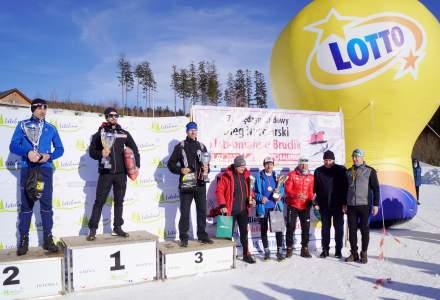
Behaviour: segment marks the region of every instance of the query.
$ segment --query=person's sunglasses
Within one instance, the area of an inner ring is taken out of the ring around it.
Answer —
[[[119,114],[109,114],[108,113],[107,118],[119,118]]]
[[[48,106],[47,104],[42,104],[38,103],[40,104],[33,104],[32,106],[37,108],[41,108],[45,110],[49,107]]]

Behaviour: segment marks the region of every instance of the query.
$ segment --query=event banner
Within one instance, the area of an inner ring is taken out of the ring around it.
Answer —
[[[244,155],[248,166],[261,166],[265,156],[273,156],[276,166],[290,168],[296,166],[301,156],[307,157],[310,161],[311,170],[322,164],[322,154],[327,150],[332,150],[335,154],[337,163],[345,164],[345,150],[343,118],[342,112],[325,112],[290,110],[226,107],[202,106],[193,106],[192,111],[193,120],[199,124],[199,139],[205,143],[212,155],[211,165],[220,168],[231,164],[235,156],[240,154]]]
[[[323,163],[323,152],[330,150],[335,153],[336,163],[345,164],[345,149],[343,115],[338,112],[327,112],[287,110],[207,106],[192,106],[192,120],[198,123],[198,137],[207,147],[211,154],[211,182],[207,191],[207,204],[208,212],[217,206],[215,193],[218,176],[233,162],[234,157],[240,154],[245,156],[247,165],[253,176],[257,176],[259,170],[263,169],[263,159],[270,154],[275,160],[275,167],[276,171],[285,175],[296,167],[299,157],[303,156],[310,159],[310,168],[314,170]],[[262,252],[263,248],[261,240],[259,220],[253,210],[249,217],[249,250],[253,253]],[[311,209],[310,245],[311,249],[320,248],[321,230],[321,225],[319,213]],[[271,251],[276,251],[275,233],[268,232],[268,238]],[[215,236],[216,220],[213,218],[208,220],[208,232]],[[295,246],[299,245],[301,232],[298,219],[295,234]],[[235,240],[239,246],[239,239],[236,231]],[[332,229],[331,233],[333,238],[334,234]]]

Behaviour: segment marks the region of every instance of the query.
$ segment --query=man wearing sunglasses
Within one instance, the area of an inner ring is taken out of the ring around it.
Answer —
[[[44,240],[43,249],[52,252],[58,252],[58,247],[54,244],[52,235],[53,219],[52,201],[53,183],[53,161],[63,155],[64,149],[59,135],[56,128],[45,120],[47,109],[47,104],[45,100],[37,98],[32,101],[31,107],[32,115],[30,119],[21,121],[17,125],[10,144],[10,151],[15,154],[21,156],[20,187],[21,185],[21,199],[19,207],[19,243],[17,249],[17,255],[23,255],[27,253],[29,242],[29,230],[32,217],[34,202],[40,201],[40,211],[42,222]],[[30,124],[38,128],[41,135],[37,141],[38,145],[35,148],[25,133],[25,124]]]
[[[98,161],[98,169],[99,175],[96,192],[96,197],[89,223],[89,234],[86,240],[91,241],[96,240],[96,232],[101,215],[103,206],[112,187],[114,196],[114,218],[112,235],[124,237],[129,237],[128,233],[122,230],[123,220],[123,202],[126,190],[127,180],[127,172],[124,161],[124,146],[130,147],[133,151],[137,167],[140,168],[140,156],[137,146],[129,132],[123,129],[118,123],[119,116],[115,108],[110,107],[105,109],[104,114],[107,122],[102,123],[97,132],[93,135],[89,150],[90,157]],[[105,149],[102,144],[101,139],[101,131],[108,132],[115,134],[115,141],[110,149]],[[111,165],[110,168],[105,168],[101,158],[107,157]]]

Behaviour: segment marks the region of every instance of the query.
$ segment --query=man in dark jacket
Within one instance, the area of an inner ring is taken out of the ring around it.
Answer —
[[[322,238],[322,252],[320,256],[322,258],[329,256],[330,231],[333,218],[333,225],[335,232],[335,240],[336,244],[335,253],[335,257],[340,258],[342,257],[341,251],[343,244],[343,223],[344,225],[342,208],[346,203],[346,194],[347,188],[346,169],[344,166],[335,164],[335,157],[333,152],[328,150],[323,154],[324,165],[316,169],[314,173],[314,192],[316,195],[316,200],[319,206],[322,224],[321,234]]]
[[[380,197],[380,190],[376,170],[365,164],[364,157],[364,152],[360,149],[355,149],[352,154],[353,166],[346,171],[347,182],[348,186],[347,195],[347,205],[343,205],[343,211],[347,213],[347,217],[349,230],[349,238],[351,249],[351,255],[344,260],[348,262],[358,261],[362,263],[367,263],[367,253],[369,241],[369,218],[370,214],[376,215],[378,212],[378,205]],[[359,256],[357,252],[357,230],[359,226],[362,237],[362,249]]]
[[[189,122],[186,126],[186,130],[187,136],[185,140],[176,145],[168,161],[167,166],[170,171],[175,174],[180,175],[179,180],[180,211],[179,230],[180,247],[188,247],[188,237],[190,209],[193,198],[195,200],[197,215],[197,237],[200,243],[210,244],[214,243],[208,236],[205,229],[206,227],[206,184],[202,176],[203,172],[209,172],[209,166],[203,165],[201,161],[202,153],[207,152],[206,148],[202,143],[197,140],[197,124],[194,122]]]
[[[44,240],[43,249],[53,252],[57,252],[60,249],[54,244],[52,235],[53,219],[52,199],[53,185],[53,174],[54,170],[53,161],[63,155],[64,151],[63,145],[57,130],[54,126],[45,120],[48,105],[45,100],[37,98],[32,101],[31,107],[32,115],[29,119],[20,121],[17,125],[10,143],[10,151],[15,154],[21,156],[21,172],[20,176],[21,198],[19,209],[19,219],[18,228],[20,236],[19,244],[17,248],[17,256],[25,255],[28,251],[29,239],[29,231],[33,210],[34,202],[40,201],[40,211],[42,223]],[[40,136],[35,146],[31,142],[30,138],[26,135],[25,130],[29,130],[29,128],[39,128]]]
[[[98,169],[99,175],[96,193],[96,197],[89,223],[89,227],[90,231],[87,240],[92,241],[96,239],[96,232],[101,215],[103,206],[112,187],[114,196],[114,218],[112,235],[124,237],[129,237],[128,233],[122,230],[123,220],[123,202],[126,190],[127,180],[127,173],[124,161],[124,147],[126,146],[131,148],[134,154],[137,168],[140,168],[140,157],[137,146],[129,132],[121,128],[118,122],[119,116],[115,108],[108,107],[104,113],[106,120],[99,128],[97,132],[93,135],[89,150],[90,157],[98,161]],[[109,133],[113,135],[115,140],[111,148],[109,149],[103,147],[101,139],[101,134]]]

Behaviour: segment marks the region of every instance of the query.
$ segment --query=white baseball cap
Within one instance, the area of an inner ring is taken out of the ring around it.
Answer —
[[[265,165],[267,163],[273,163],[274,165],[274,159],[272,157],[268,156],[266,157],[265,157],[263,161],[263,165]]]

